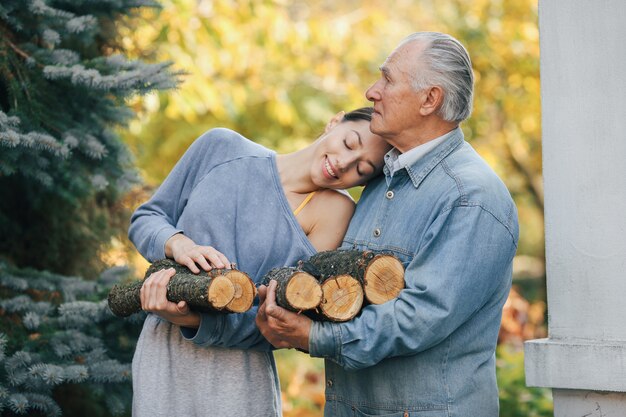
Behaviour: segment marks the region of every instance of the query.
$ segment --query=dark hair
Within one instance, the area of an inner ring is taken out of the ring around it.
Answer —
[[[373,107],[363,107],[351,111],[347,113],[345,113],[341,121],[343,122],[348,121],[357,121],[362,120],[370,122],[372,118]]]

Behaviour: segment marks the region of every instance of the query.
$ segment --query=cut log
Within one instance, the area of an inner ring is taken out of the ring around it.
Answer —
[[[193,274],[188,268],[169,259],[164,259],[152,263],[146,272],[145,279],[158,270],[174,268],[176,273],[171,279],[167,286],[167,297],[169,301],[175,302],[186,301],[191,309],[198,312],[244,312],[251,308],[256,292],[254,284],[247,274],[235,269],[214,269],[208,272],[202,271],[198,274]],[[144,281],[137,281],[132,283],[114,286],[110,291],[108,301],[111,310],[116,316],[125,317],[141,310],[141,306],[139,294]]]
[[[276,297],[276,301],[279,306],[295,312],[299,312],[316,308],[320,305],[322,298],[322,290],[319,282],[315,277],[297,268],[291,267],[286,267],[282,268],[275,268],[269,271],[265,276],[262,283],[268,286],[270,280],[277,280]]]
[[[232,282],[234,289],[234,294],[233,299],[225,306],[226,310],[235,313],[241,313],[249,310],[252,306],[257,293],[254,283],[250,277],[243,272],[235,269],[227,270],[222,269],[220,270],[213,270],[209,271],[209,274],[214,271],[225,271],[225,276]]]
[[[226,276],[220,275],[212,277],[183,273],[177,273],[171,279],[167,286],[167,299],[172,302],[186,301],[192,310],[200,312],[211,312],[223,310],[232,300],[235,294],[235,289],[232,283]],[[138,281],[128,284],[117,284],[109,291],[108,304],[113,314],[122,318],[141,311],[140,290],[144,282]]]
[[[363,303],[363,288],[360,282],[355,278],[349,275],[344,274],[331,277],[326,279],[321,283],[322,293],[322,301],[318,309],[322,319],[335,322],[342,322],[350,320],[356,316],[361,310]]]
[[[397,297],[404,286],[404,269],[402,264],[394,255],[369,251],[349,250],[324,251],[313,256],[307,261],[303,263],[302,268],[308,272],[323,279],[339,275],[349,275],[357,279],[364,287],[365,297],[370,304],[381,304]]]

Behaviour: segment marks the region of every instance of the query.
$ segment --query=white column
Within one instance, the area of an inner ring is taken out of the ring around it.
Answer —
[[[544,185],[549,339],[527,341],[525,348],[527,385],[553,388],[556,417],[609,415],[605,410],[621,410],[611,415],[626,416],[626,376],[626,0],[539,0],[541,67]]]

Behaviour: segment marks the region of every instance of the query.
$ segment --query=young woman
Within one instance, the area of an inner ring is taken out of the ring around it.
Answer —
[[[290,154],[279,155],[227,129],[213,129],[194,142],[150,200],[138,208],[132,217],[129,236],[141,254],[150,261],[169,257],[197,272],[234,263],[258,283],[269,269],[294,264],[318,251],[334,249],[341,243],[354,209],[354,203],[343,189],[363,184],[381,172],[384,154],[391,148],[382,138],[369,132],[372,108],[363,108],[345,114],[340,112],[329,123],[324,134],[308,147]],[[164,288],[174,271],[168,270],[152,274],[143,285],[141,296],[143,310],[152,312],[145,321],[133,360],[133,416],[281,416],[280,391],[271,347],[255,327],[256,307],[244,314],[200,314],[190,311],[184,302],[177,304],[167,301]]]

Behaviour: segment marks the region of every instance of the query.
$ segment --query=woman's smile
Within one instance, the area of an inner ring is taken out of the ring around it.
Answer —
[[[340,178],[336,175],[335,170],[328,157],[325,158],[324,167],[324,175],[330,179],[338,179]]]

